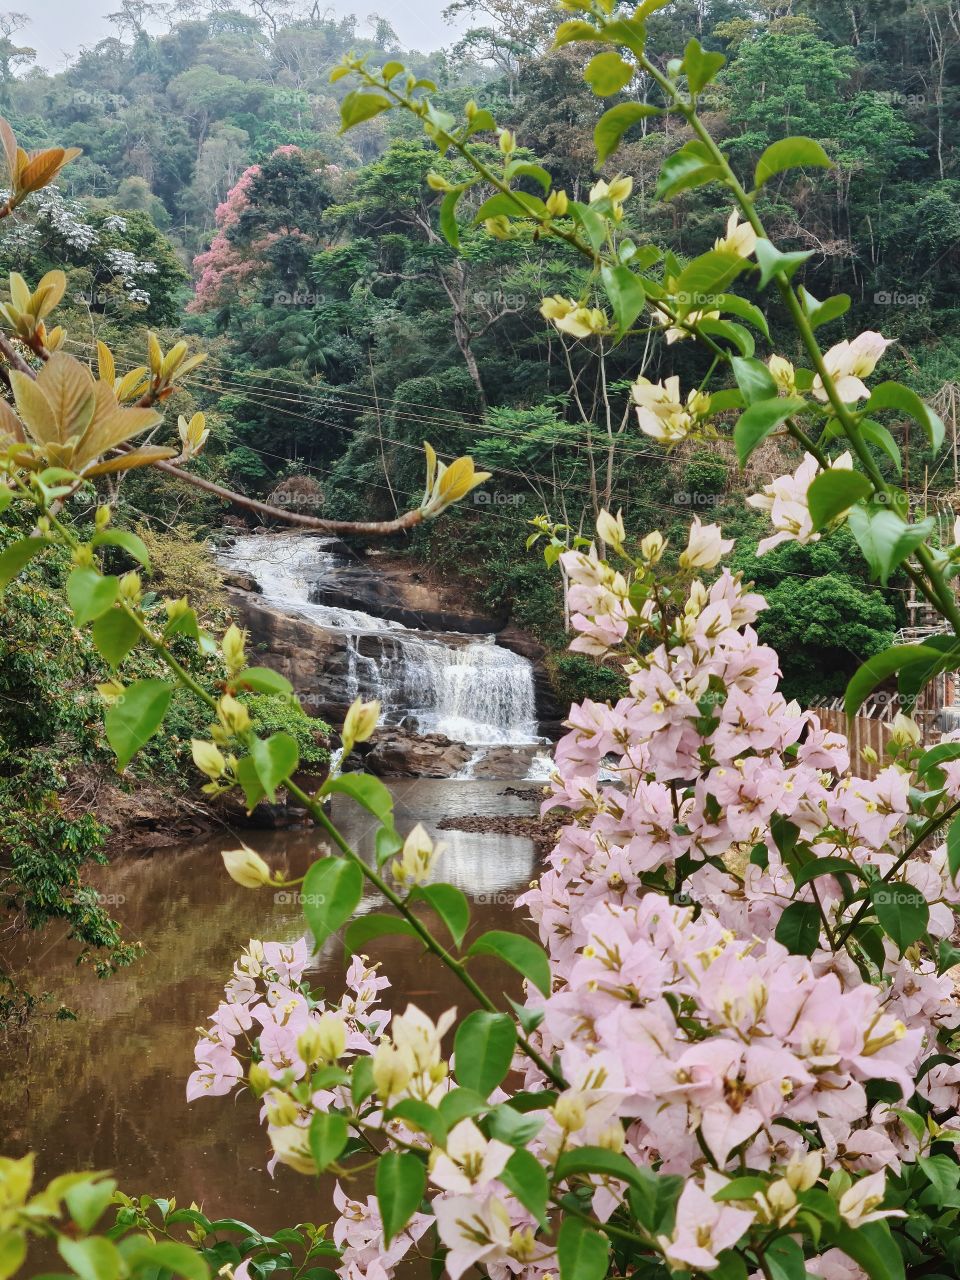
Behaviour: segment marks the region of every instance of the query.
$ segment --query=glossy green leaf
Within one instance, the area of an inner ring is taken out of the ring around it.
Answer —
[[[560,1280],[603,1280],[607,1275],[609,1245],[606,1236],[588,1227],[577,1218],[568,1216],[563,1219],[558,1236],[558,1255]]]
[[[839,294],[828,298],[822,302],[817,299],[801,286],[799,292],[804,309],[810,322],[811,328],[815,330],[819,327],[840,317],[848,311],[851,305],[851,297],[846,294]]]
[[[474,942],[466,953],[467,957],[479,955],[492,955],[501,959],[531,981],[543,995],[549,995],[551,988],[551,974],[549,960],[545,951],[539,943],[524,935],[494,929],[485,933]]]
[[[627,62],[616,51],[605,51],[595,55],[588,64],[584,72],[584,79],[597,96],[605,97],[610,96],[624,89],[634,77],[635,69],[633,65]]]
[[[126,656],[140,640],[141,635],[135,619],[122,609],[112,608],[97,619],[92,629],[92,638],[94,645],[111,667],[117,668]]]
[[[309,927],[318,947],[352,917],[362,898],[364,879],[360,866],[347,858],[327,857],[313,863],[307,872],[302,888],[303,909]]]
[[[759,444],[788,418],[802,411],[805,407],[805,401],[797,397],[778,398],[760,401],[748,406],[737,422],[734,429],[734,442],[739,462],[743,467]]]
[[[743,396],[746,406],[762,401],[778,398],[778,388],[767,366],[759,360],[733,357],[731,364],[732,371]]]
[[[602,38],[597,28],[584,21],[575,19],[563,22],[558,27],[554,36],[554,47],[558,48],[574,42],[599,42]]]
[[[777,924],[775,932],[776,940],[792,954],[810,956],[818,946],[822,921],[816,904],[812,902],[795,901],[786,908]]]
[[[847,512],[854,504],[872,495],[873,485],[863,474],[851,470],[832,468],[816,476],[807,491],[807,502],[814,529],[818,531]]]
[[[120,547],[136,560],[149,572],[150,568],[150,559],[148,550],[142,539],[131,531],[108,529],[96,533],[91,540],[91,545],[95,546],[110,545]]]
[[[427,902],[438,915],[450,933],[456,945],[460,946],[470,922],[470,907],[467,899],[461,890],[453,885],[442,882],[418,888],[415,896]]]
[[[390,98],[381,93],[358,90],[353,90],[346,95],[340,104],[341,126],[341,133],[390,109],[392,104]]]
[[[936,453],[942,446],[945,434],[945,426],[939,416],[914,392],[902,384],[892,381],[888,381],[878,385],[872,392],[865,408],[867,413],[884,408],[897,409],[916,421],[922,428],[930,446]]]
[[[793,136],[777,141],[769,145],[762,154],[757,164],[754,179],[755,187],[759,188],[771,178],[779,173],[792,168],[832,168],[832,162],[820,143],[806,136]]]
[[[310,1147],[318,1172],[322,1172],[338,1159],[346,1146],[348,1137],[348,1126],[346,1118],[340,1113],[332,1111],[316,1111],[311,1119],[309,1134]]]
[[[683,60],[683,70],[687,77],[689,92],[695,96],[701,92],[704,87],[714,79],[727,60],[722,53],[704,51],[698,40],[694,37],[687,42]]]
[[[114,576],[103,576],[95,569],[88,567],[75,567],[68,576],[66,587],[68,601],[73,611],[78,625],[82,626],[99,617],[114,605],[119,593],[119,580]]]
[[[361,954],[368,943],[376,938],[389,935],[403,935],[417,937],[416,931],[409,922],[400,915],[388,913],[369,913],[359,917],[350,924],[345,933],[344,944],[348,954]]]
[[[868,658],[850,680],[845,691],[844,707],[847,717],[854,717],[866,698],[878,685],[895,674],[904,666],[917,663],[931,666],[931,671],[942,655],[932,647],[921,645],[897,645]]]
[[[935,530],[935,521],[932,516],[915,524],[908,524],[890,506],[855,506],[849,514],[849,527],[871,569],[872,576],[886,586],[892,573],[916,548],[927,540]]]
[[[246,689],[259,693],[270,695],[292,695],[293,687],[289,680],[272,669],[264,667],[248,667],[232,678],[230,686],[234,689]]]
[[[688,146],[669,157],[662,166],[655,192],[655,197],[660,200],[668,200],[683,192],[723,178],[723,170],[696,150]]]
[[[393,827],[393,799],[389,791],[380,780],[368,774],[358,773],[349,773],[328,779],[321,789],[320,794],[325,796],[336,793],[347,795],[387,826]]]
[[[24,538],[14,543],[0,554],[0,590],[6,587],[41,549],[49,544],[49,539],[40,536]]]
[[[160,727],[172,697],[172,687],[160,680],[146,679],[127,686],[122,694],[108,708],[104,720],[106,736],[117,757],[119,767],[123,769]]]
[[[102,1237],[93,1237],[73,1240],[61,1235],[57,1243],[58,1252],[81,1280],[118,1280],[121,1270],[121,1257],[115,1245],[110,1241]]]
[[[643,285],[638,277],[627,267],[604,265],[601,269],[601,278],[604,289],[610,301],[616,323],[616,334],[618,339],[622,338],[631,327],[645,306],[646,296]]]
[[[295,738],[286,732],[276,732],[267,739],[254,739],[250,748],[250,754],[258,777],[269,800],[274,803],[276,789],[294,773],[299,762],[299,750]]]
[[[905,1274],[902,1256],[899,1248],[892,1236],[887,1221],[877,1221],[855,1228],[844,1226],[836,1233],[836,1245],[865,1271],[870,1280],[904,1280]]]
[[[459,226],[456,215],[457,205],[463,193],[464,187],[457,187],[445,193],[440,205],[439,216],[439,228],[446,241],[454,248],[459,248],[460,242]]]
[[[874,910],[881,927],[897,946],[901,954],[925,935],[929,922],[929,905],[921,892],[910,884],[902,882],[876,882],[871,887],[871,894]]]
[[[425,1170],[422,1161],[414,1154],[389,1152],[380,1156],[377,1162],[375,1180],[375,1190],[383,1227],[385,1242],[387,1246],[407,1224],[420,1205],[426,1186]]]
[[[498,1179],[534,1217],[543,1226],[547,1226],[546,1211],[549,1196],[549,1184],[546,1173],[541,1164],[529,1151],[519,1149],[514,1151]]]
[[[386,1119],[399,1119],[427,1134],[436,1146],[445,1146],[448,1133],[447,1125],[438,1109],[419,1099],[405,1098],[390,1108],[386,1114]]]
[[[604,112],[594,129],[594,141],[598,165],[604,164],[608,157],[618,148],[625,132],[644,119],[661,114],[660,109],[643,103],[628,102],[619,104]]]
[[[756,245],[755,256],[760,269],[760,288],[764,289],[775,274],[781,274],[789,281],[796,272],[812,255],[812,251],[782,253],[768,240],[761,238]]]
[[[479,1010],[470,1014],[457,1029],[454,1046],[456,1079],[461,1085],[485,1098],[501,1083],[509,1070],[516,1045],[516,1029],[512,1019],[505,1014]]]

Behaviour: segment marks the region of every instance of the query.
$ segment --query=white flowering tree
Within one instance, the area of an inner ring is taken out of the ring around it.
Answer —
[[[290,693],[278,675],[247,664],[244,635],[234,626],[219,640],[227,684],[207,690],[175,660],[168,638],[196,629],[186,605],[160,620],[143,602],[138,576],[104,576],[97,560],[103,541],[140,551],[102,512],[94,539],[80,544],[55,509],[65,488],[132,455],[102,456],[128,436],[132,412],[50,362],[38,381],[11,373],[19,418],[8,408],[7,499],[40,508],[37,532],[0,557],[7,578],[49,541],[66,541],[74,556],[70,601],[117,674],[107,694],[107,732],[122,768],[159,725],[175,680],[210,709],[210,731],[193,749],[210,794],[239,787],[250,806],[284,788],[311,814],[329,846],[300,880],[287,880],[247,848],[224,854],[227,872],[242,885],[299,887],[308,931],[298,944],[250,941],[197,1045],[189,1098],[248,1091],[259,1100],[275,1165],[337,1176],[334,1232],[301,1264],[287,1239],[255,1237],[227,1254],[194,1216],[200,1265],[225,1264],[237,1280],[287,1273],[382,1280],[416,1257],[430,1258],[435,1274],[573,1280],[636,1277],[891,1280],[958,1273],[960,1186],[960,1014],[953,977],[960,854],[960,741],[923,750],[910,716],[899,717],[876,778],[860,777],[845,740],[780,695],[778,659],[753,630],[765,601],[721,564],[733,544],[697,518],[671,570],[661,533],[628,531],[620,517],[603,511],[592,543],[542,523],[533,535],[565,569],[575,651],[621,659],[630,691],[619,703],[573,706],[546,805],[568,819],[540,877],[519,903],[537,930],[474,932],[465,895],[442,879],[443,854],[422,829],[398,831],[389,791],[366,774],[334,775],[312,796],[295,784],[296,746],[283,733],[259,739],[237,694],[246,689]],[[870,332],[823,350],[815,330],[847,311],[849,298],[816,299],[794,282],[806,255],[779,251],[757,215],[756,194],[779,172],[830,164],[817,142],[795,137],[771,145],[748,181],[736,175],[699,116],[698,99],[724,61],[692,40],[664,69],[646,53],[644,19],[662,0],[614,14],[612,0],[570,0],[556,41],[596,45],[586,76],[598,95],[613,95],[641,69],[660,96],[611,107],[595,130],[600,164],[644,116],[676,115],[694,137],[664,163],[660,197],[715,183],[733,208],[711,251],[685,264],[660,254],[629,221],[630,181],[602,179],[582,203],[555,188],[543,167],[515,157],[514,138],[472,102],[460,120],[431,103],[432,87],[393,62],[378,70],[352,59],[334,74],[360,80],[342,104],[345,128],[394,108],[415,114],[441,150],[460,153],[476,177],[446,190],[440,224],[455,247],[457,202],[470,185],[488,193],[477,216],[498,237],[523,222],[576,248],[593,268],[584,297],[546,299],[544,318],[574,339],[660,330],[666,342],[697,341],[710,353],[709,372],[698,387],[636,381],[637,429],[665,442],[732,432],[741,463],[774,432],[794,438],[804,460],[751,500],[772,519],[769,543],[817,538],[846,521],[879,582],[901,568],[954,632],[887,651],[858,671],[846,694],[851,715],[877,683],[897,675],[906,710],[931,676],[960,664],[960,619],[951,584],[960,553],[931,545],[931,523],[911,521],[906,492],[886,480],[877,458],[899,459],[885,415],[911,415],[937,449],[942,423],[907,386],[873,378],[887,340]],[[448,969],[463,998],[435,1021],[413,1005],[391,1018],[379,1001],[387,980],[363,953],[380,934],[401,934]],[[312,949],[342,931],[351,961],[344,993],[321,1001],[305,980]],[[366,863],[330,821],[323,799],[346,794],[377,820],[376,857]],[[444,469],[431,454],[421,515],[434,515],[478,480],[468,459]],[[524,976],[525,999],[507,1005],[480,987],[470,966],[476,956],[495,956]],[[805,357],[794,365],[777,354],[764,306],[772,290],[791,320]],[[142,643],[165,662],[171,679],[124,685],[124,658]],[[346,750],[372,733],[380,708],[356,703],[343,726]],[[497,134],[503,162],[493,169],[471,149],[475,134]],[[124,1246],[105,1241],[101,1274],[126,1274]],[[17,1207],[6,1227],[20,1243],[35,1224]],[[385,909],[357,915],[366,887]],[[184,424],[186,447],[198,444],[200,425]],[[145,1225],[127,1201],[123,1225]]]

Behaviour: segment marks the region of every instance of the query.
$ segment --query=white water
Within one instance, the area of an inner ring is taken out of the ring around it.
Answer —
[[[465,636],[451,632],[449,642],[435,633],[421,632],[359,610],[316,604],[310,600],[310,591],[343,562],[322,540],[298,535],[242,536],[219,557],[224,566],[253,577],[261,588],[263,600],[277,610],[307,618],[319,627],[345,633],[348,661],[343,700],[344,704],[359,696],[380,698],[386,724],[405,723],[420,733],[438,732],[458,742],[479,746],[521,746],[539,743],[533,669],[528,660],[496,644],[494,636]]]

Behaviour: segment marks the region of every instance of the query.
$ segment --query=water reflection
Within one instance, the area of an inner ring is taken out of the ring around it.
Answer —
[[[329,1199],[308,1180],[282,1167],[272,1181],[263,1168],[270,1153],[249,1097],[202,1100],[188,1107],[183,1096],[197,1028],[212,1013],[236,955],[251,936],[293,940],[304,930],[299,905],[241,889],[226,878],[218,855],[224,839],[184,849],[165,849],[103,869],[96,887],[115,898],[128,936],[143,942],[146,954],[137,966],[101,983],[87,967],[76,970],[53,934],[35,940],[30,971],[80,1016],[76,1023],[39,1019],[4,1049],[4,1105],[0,1128],[0,1151],[11,1156],[35,1149],[41,1179],[75,1167],[111,1169],[127,1192],[175,1193],[181,1205],[197,1200],[211,1216],[237,1216],[268,1230],[296,1220],[329,1221]],[[513,896],[524,889],[534,873],[534,849],[527,839],[436,830],[436,821],[455,813],[531,813],[531,803],[505,794],[503,782],[417,781],[394,785],[398,827],[403,832],[418,820],[449,846],[439,869],[443,878],[461,887],[475,901],[472,933],[509,924]],[[411,998],[434,1015],[452,1003],[469,1010],[461,989],[452,987],[444,970],[410,939],[396,936],[373,941],[367,948],[394,983],[386,1003],[402,1006]],[[301,875],[318,848],[314,831],[244,833],[244,838],[274,865],[284,861],[294,875]],[[359,810],[339,798],[333,815],[353,844],[371,856],[375,827]],[[338,996],[345,967],[342,944],[330,939],[310,980]],[[480,958],[474,973],[488,989],[518,994],[510,971],[493,959]],[[377,894],[365,900],[365,909],[378,909]]]

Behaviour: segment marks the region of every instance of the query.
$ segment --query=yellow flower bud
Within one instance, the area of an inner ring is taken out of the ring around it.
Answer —
[[[253,850],[244,846],[239,849],[221,852],[225,868],[230,878],[243,887],[255,889],[272,883],[272,874],[264,859]]]
[[[431,171],[427,175],[426,181],[429,188],[437,192],[448,192],[454,189],[454,185],[440,175]]]
[[[271,1086],[271,1075],[263,1063],[251,1063],[248,1072],[248,1082],[253,1092],[259,1097]]]
[[[509,220],[503,215],[484,219],[484,226],[488,233],[495,238],[505,240],[511,237],[511,228]]]
[[[246,707],[230,694],[224,694],[219,700],[217,713],[221,724],[228,733],[235,735],[244,732],[250,728],[250,716]]]
[[[921,740],[921,730],[914,720],[899,711],[892,721],[890,743],[899,747],[918,746]]]
[[[235,675],[245,667],[246,663],[245,645],[246,633],[235,625],[231,623],[224,634],[221,647],[228,672],[231,676]]]
[[[408,1054],[398,1049],[387,1040],[382,1040],[373,1057],[373,1079],[376,1092],[382,1100],[387,1101],[399,1094],[409,1083],[412,1073],[411,1061]]]
[[[211,742],[192,738],[191,743],[192,756],[197,768],[209,778],[213,780],[221,778],[226,773],[226,762],[224,757],[217,747]]]
[[[607,510],[601,510],[596,521],[596,528],[598,536],[608,545],[619,551],[622,550],[624,540],[626,536],[621,509],[615,518]]]
[[[110,522],[111,516],[110,506],[102,505],[97,508],[95,515],[95,524],[98,531],[104,530]]]
[[[142,594],[142,582],[138,573],[131,571],[121,576],[119,587],[119,595],[122,600],[134,605],[138,603]]]
[[[582,1097],[574,1091],[567,1091],[559,1096],[552,1109],[553,1116],[557,1124],[566,1132],[573,1132],[582,1128],[586,1121],[586,1108]]]
[[[299,1109],[295,1101],[287,1095],[275,1089],[265,1098],[268,1121],[272,1125],[281,1127],[295,1123],[299,1115]]]
[[[505,155],[511,155],[516,148],[516,142],[514,134],[509,130],[505,129],[501,129],[499,133],[499,149]]]
[[[376,728],[381,712],[381,705],[378,700],[364,701],[358,697],[351,705],[345,717],[342,734],[344,750],[344,754],[348,754],[356,742],[367,742]]]
[[[548,196],[545,202],[547,212],[553,217],[562,217],[567,214],[569,202],[566,192],[553,190]]]
[[[640,545],[640,551],[642,559],[649,565],[653,565],[659,562],[665,550],[666,541],[660,531],[655,531],[642,538]]]

